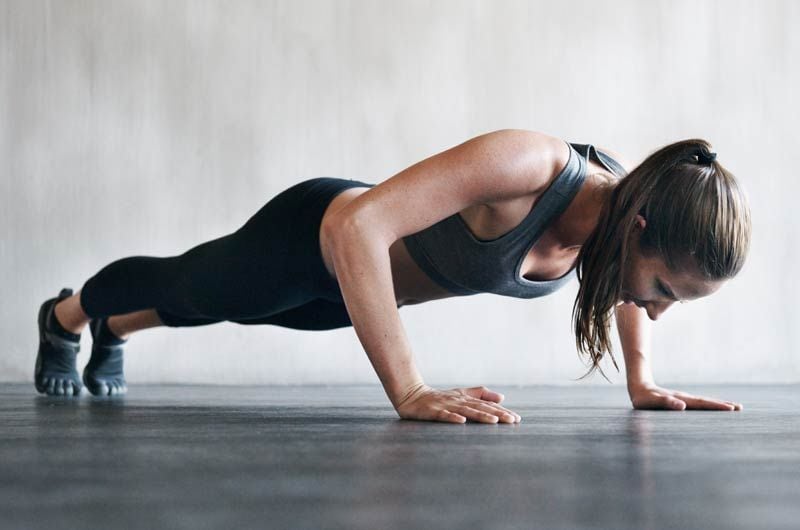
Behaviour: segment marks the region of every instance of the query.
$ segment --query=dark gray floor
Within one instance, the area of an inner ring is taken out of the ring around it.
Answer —
[[[378,386],[344,387],[275,387],[133,386],[124,398],[49,398],[36,395],[33,385],[0,384],[0,524],[4,528],[305,528],[378,529],[407,528],[683,529],[800,528],[800,387],[707,386],[684,389],[744,403],[744,412],[632,411],[623,386],[566,388],[550,387],[516,388],[490,387],[506,394],[505,405],[523,416],[522,424],[445,424],[399,420]]]

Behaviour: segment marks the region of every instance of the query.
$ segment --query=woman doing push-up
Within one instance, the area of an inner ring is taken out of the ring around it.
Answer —
[[[35,389],[49,395],[78,395],[83,385],[94,395],[124,394],[123,351],[132,332],[157,326],[200,326],[226,321],[244,325],[269,324],[302,330],[325,330],[352,326],[400,418],[449,422],[520,422],[520,415],[500,405],[505,397],[483,386],[442,390],[427,386],[414,363],[412,347],[400,320],[399,307],[445,298],[487,293],[520,298],[537,298],[553,293],[576,276],[579,283],[572,314],[577,350],[586,356],[592,374],[607,352],[618,371],[611,349],[610,322],[615,319],[624,357],[629,395],[634,408],[741,410],[741,404],[662,388],[655,383],[648,359],[651,326],[670,306],[710,295],[741,270],[749,250],[751,227],[748,203],[741,185],[717,160],[705,139],[687,139],[659,148],[635,167],[617,153],[588,144],[571,143],[541,132],[507,129],[483,134],[416,163],[377,185],[350,179],[322,177],[302,181],[277,194],[236,231],[171,257],[131,256],[111,262],[87,280],[76,294],[68,287],[41,305],[38,317],[40,343],[35,368]],[[93,342],[91,354],[80,377],[76,363],[81,332],[88,323]]]

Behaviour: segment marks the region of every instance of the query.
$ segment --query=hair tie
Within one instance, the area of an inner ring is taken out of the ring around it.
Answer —
[[[710,152],[705,149],[701,149],[697,155],[698,159],[698,163],[703,164],[709,164],[715,161],[717,155],[718,154],[714,152]]]

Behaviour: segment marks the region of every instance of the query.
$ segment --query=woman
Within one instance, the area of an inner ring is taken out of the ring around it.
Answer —
[[[123,346],[132,332],[156,326],[195,326],[227,321],[243,324],[269,324],[316,331],[352,325],[400,418],[453,422],[520,422],[520,415],[500,405],[503,396],[482,386],[440,391],[426,385],[417,370],[398,312],[400,306],[484,292],[523,298],[541,297],[562,287],[575,271],[580,285],[573,309],[577,349],[591,358],[591,373],[610,349],[610,317],[614,314],[624,355],[629,394],[635,408],[742,410],[740,404],[657,387],[648,362],[650,324],[676,301],[684,302],[711,294],[740,271],[749,248],[750,216],[746,198],[733,176],[719,164],[703,139],[684,140],[661,148],[635,167],[588,144],[571,143],[540,132],[507,129],[486,133],[417,163],[378,185],[352,180],[323,177],[303,181],[279,193],[235,232],[171,257],[133,256],[114,261],[89,278],[77,294],[66,288],[42,304],[39,313],[40,345],[34,374],[37,391],[49,394],[79,394],[82,385],[75,364],[81,331],[88,322],[94,343],[82,380],[93,395],[124,394]]]

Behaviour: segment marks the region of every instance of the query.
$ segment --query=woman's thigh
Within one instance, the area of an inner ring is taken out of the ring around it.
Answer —
[[[266,316],[246,319],[233,319],[228,321],[239,324],[248,325],[266,324],[301,330],[327,330],[353,326],[344,304],[331,302],[323,299],[316,299],[302,305]],[[186,327],[203,326],[227,321],[226,320],[198,317],[194,318],[181,317],[157,308],[157,313],[166,327]]]
[[[327,330],[353,326],[344,304],[333,302],[320,298],[293,308],[261,318],[230,320],[232,322],[245,325],[266,324],[301,330]]]

